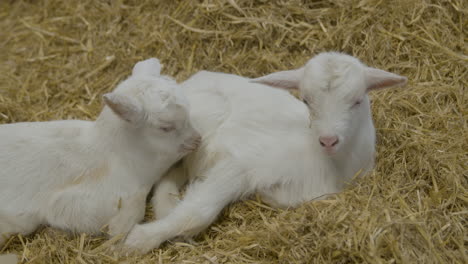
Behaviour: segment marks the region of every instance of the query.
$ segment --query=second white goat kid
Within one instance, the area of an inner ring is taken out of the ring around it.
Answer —
[[[375,150],[375,134],[367,91],[405,83],[406,78],[365,66],[357,59],[347,55],[335,53],[325,53],[314,57],[300,73],[294,71],[278,73],[254,81],[234,75],[208,72],[199,72],[182,84],[191,106],[190,115],[195,127],[201,133],[203,140],[199,149],[184,159],[184,168],[174,168],[163,179],[156,189],[153,201],[156,216],[161,219],[154,222],[135,226],[129,234],[125,242],[125,247],[145,253],[165,241],[178,236],[189,237],[196,234],[211,224],[225,205],[258,191],[267,203],[277,207],[291,207],[324,195],[341,191],[346,183],[360,170],[367,171],[373,167]],[[185,172],[193,182],[188,187],[184,198],[178,203],[170,193],[177,193]],[[259,83],[294,88],[300,86],[306,105],[284,90],[272,88]]]
[[[196,148],[200,141],[199,133],[193,128],[188,118],[188,103],[176,81],[160,75],[161,65],[157,59],[149,59],[135,64],[131,77],[119,84],[114,91],[103,96],[106,105],[95,122],[77,120],[42,122],[30,122],[0,125],[0,244],[8,235],[18,233],[25,235],[35,230],[39,225],[44,224],[76,232],[99,233],[104,226],[108,226],[108,234],[115,235],[128,232],[135,224],[143,219],[147,196],[152,186],[172,164]]]

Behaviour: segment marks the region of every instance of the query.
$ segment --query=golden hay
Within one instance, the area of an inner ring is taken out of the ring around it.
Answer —
[[[145,256],[119,259],[106,249],[115,241],[83,234],[71,235],[49,228],[44,228],[27,237],[13,236],[0,253],[15,253],[25,263],[114,263],[124,260],[128,263],[426,263],[467,263],[468,165],[467,87],[468,81],[468,1],[405,0],[391,1],[374,0],[274,1],[259,0],[195,1],[59,1],[55,0],[29,1],[0,1],[0,123],[65,119],[93,119],[101,109],[101,94],[109,91],[130,72],[134,62],[153,56],[160,58],[165,67],[163,71],[181,81],[200,69],[228,72],[251,77],[300,66],[318,52],[332,50],[342,51],[355,55],[370,65],[408,76],[411,81],[406,89],[379,91],[372,94],[374,118],[378,135],[378,152],[376,169],[372,174],[356,181],[355,185],[330,200],[308,203],[294,210],[276,210],[263,205],[255,199],[230,206],[210,228],[195,239],[196,243],[169,243]]]

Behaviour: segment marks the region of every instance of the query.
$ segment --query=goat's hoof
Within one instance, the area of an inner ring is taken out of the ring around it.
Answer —
[[[147,253],[153,249],[158,248],[161,243],[158,238],[159,237],[152,232],[151,233],[151,229],[144,225],[136,225],[130,232],[127,237],[124,243],[124,247],[123,251],[129,254],[143,254]]]

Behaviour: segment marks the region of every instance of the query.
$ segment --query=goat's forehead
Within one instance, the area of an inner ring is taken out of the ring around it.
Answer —
[[[180,113],[184,113],[188,111],[188,103],[185,98],[179,94],[176,90],[164,91],[159,90],[157,91],[152,91],[153,95],[151,96],[143,96],[139,98],[142,102],[145,108],[150,111],[155,112],[164,113],[169,116],[176,115]]]
[[[185,121],[188,117],[188,113],[185,108],[175,104],[171,104],[161,109],[157,113],[157,119],[162,122],[178,122]]]
[[[363,85],[362,74],[362,66],[351,61],[323,60],[312,60],[306,65],[304,78],[301,84],[301,89],[305,93],[333,93],[344,94],[348,93],[352,94],[358,92],[355,90],[361,90]]]
[[[131,77],[120,84],[115,90],[132,97],[139,102],[140,105],[147,111],[151,113],[159,113],[175,111],[170,109],[181,107],[187,110],[188,106],[188,103],[181,90],[181,88],[176,82],[169,78],[155,77]]]

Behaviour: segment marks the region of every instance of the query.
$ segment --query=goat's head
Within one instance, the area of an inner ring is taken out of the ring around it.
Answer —
[[[103,96],[104,102],[121,121],[129,125],[135,132],[135,137],[145,142],[144,145],[169,157],[180,157],[188,153],[196,148],[200,142],[200,135],[193,127],[189,118],[189,105],[180,87],[175,81],[168,77],[160,75],[161,66],[158,60],[154,58],[139,62],[135,65],[131,76],[120,84],[114,91]]]
[[[371,118],[369,100],[367,93],[370,91],[400,85],[404,85],[408,78],[388,72],[366,66],[356,58],[345,54],[330,52],[326,52],[318,55],[311,59],[304,67],[294,70],[279,72],[251,80],[255,82],[286,89],[299,89],[301,99],[308,106],[311,122],[311,128],[315,129],[317,136],[317,140],[327,154],[333,154],[348,143],[360,130],[365,121]]]

